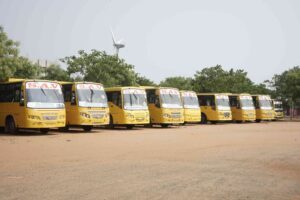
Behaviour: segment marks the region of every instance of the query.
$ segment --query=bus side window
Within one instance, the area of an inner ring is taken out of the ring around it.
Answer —
[[[121,93],[119,92],[113,92],[111,96],[112,103],[116,105],[121,108],[122,106],[121,97]]]
[[[146,92],[147,96],[147,100],[149,104],[155,104],[155,90],[147,90]]]
[[[21,92],[18,88],[16,91],[15,89],[15,94],[13,100],[13,102],[20,102],[20,98]]]
[[[71,94],[71,105],[76,105],[76,96],[74,90]]]
[[[215,106],[214,97],[213,95],[208,95],[210,96],[203,96],[203,102],[204,106]]]
[[[233,107],[237,107],[237,97],[231,96],[229,98],[230,106]]]
[[[257,97],[252,97],[255,108],[258,109],[259,107],[258,102],[256,98]]]
[[[160,108],[160,104],[159,97],[158,95],[155,95],[155,106],[159,108]]]
[[[63,85],[62,88],[64,96],[64,101],[67,102],[71,102],[72,96],[72,84],[68,85]]]

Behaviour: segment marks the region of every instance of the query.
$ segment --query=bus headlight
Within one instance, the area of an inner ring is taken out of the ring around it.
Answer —
[[[171,115],[166,113],[162,115],[164,116],[162,117],[166,118],[170,118],[171,116]]]
[[[132,120],[135,116],[133,114],[127,113],[126,116],[128,118],[132,118]]]
[[[33,115],[28,115],[29,120],[30,119],[39,120],[41,119],[39,116]]]
[[[82,112],[80,112],[80,116],[87,118],[90,118],[90,115],[86,113]]]

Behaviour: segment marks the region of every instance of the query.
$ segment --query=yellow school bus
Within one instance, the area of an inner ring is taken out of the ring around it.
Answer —
[[[197,94],[201,110],[201,124],[205,124],[209,121],[212,123],[216,123],[222,121],[228,121],[232,120],[232,115],[229,103],[229,99],[227,94],[217,93],[201,93]]]
[[[201,121],[201,111],[197,95],[194,91],[180,91],[181,98],[184,110],[184,122],[187,123],[196,123]]]
[[[253,97],[249,94],[245,94],[229,94],[229,100],[232,113],[232,120],[237,121],[235,122],[251,121],[255,121],[256,119],[256,115],[254,106],[252,98]]]
[[[142,87],[146,89],[148,104],[148,106],[150,114],[150,122],[152,125],[155,124],[161,125],[161,126],[166,128],[170,125],[179,125],[184,123],[183,107],[182,104],[180,96],[179,90],[175,88],[159,87],[152,87],[148,86],[150,87]]]
[[[20,129],[37,129],[44,133],[48,132],[50,128],[57,128],[65,126],[65,109],[62,92],[60,84],[54,81],[38,80],[14,79],[9,79],[8,81],[0,83],[0,126],[5,127],[5,132],[10,133],[16,133]]]
[[[269,95],[252,95],[252,98],[255,106],[256,112],[256,122],[259,122],[263,120],[273,120],[274,118],[274,114],[272,106],[271,99]]]
[[[66,126],[62,129],[66,131],[71,127],[80,127],[87,131],[91,131],[94,126],[105,125],[109,125],[109,111],[108,107],[106,94],[103,87],[101,83],[85,82],[61,82],[63,91],[66,110]]]
[[[283,110],[282,101],[278,100],[272,100],[272,105],[274,114],[274,118],[277,119],[282,119],[284,118],[284,114]]]
[[[110,127],[112,128],[117,125],[121,126],[125,126],[129,129],[133,128],[135,124],[136,125],[145,125],[149,124],[149,113],[147,105],[146,93],[143,88],[135,87],[115,87],[111,88],[106,88],[105,90],[107,95],[110,112]]]

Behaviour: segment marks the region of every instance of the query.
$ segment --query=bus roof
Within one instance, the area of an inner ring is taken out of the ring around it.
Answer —
[[[76,82],[75,80],[75,82],[67,81],[59,81],[60,84],[85,84],[83,83],[90,84],[97,84],[104,85],[102,83],[92,82],[80,81]]]
[[[224,95],[228,96],[229,93],[197,93],[197,95],[204,95],[202,96],[209,95]]]
[[[250,96],[269,96],[271,95],[265,94],[253,94]]]
[[[118,87],[113,87],[105,88],[105,91],[120,91],[126,89],[145,89],[138,86],[120,86]]]
[[[247,93],[229,93],[229,96],[251,96],[251,94]]]
[[[168,87],[154,86],[140,86],[138,87],[142,88],[146,90],[153,89],[175,89],[180,90],[177,88],[172,87]]]
[[[197,93],[195,91],[191,90],[180,90],[180,92],[192,92]]]
[[[0,83],[13,83],[26,82],[24,81],[28,82],[32,81],[33,82],[41,81],[48,82],[57,82],[59,81],[52,80],[48,80],[34,79],[30,79],[14,78],[10,78],[5,81],[1,82]]]

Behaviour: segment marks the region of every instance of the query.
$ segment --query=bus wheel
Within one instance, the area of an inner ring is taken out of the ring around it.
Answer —
[[[242,120],[236,120],[236,123],[242,123]]]
[[[132,125],[127,125],[126,128],[129,129],[133,129],[134,126]]]
[[[161,124],[161,127],[164,128],[168,128],[169,126],[169,124]]]
[[[15,124],[13,117],[9,117],[6,119],[5,126],[5,132],[7,133],[14,134],[12,133],[17,133],[18,131],[18,129]]]
[[[259,119],[254,120],[258,123],[260,123],[262,121]]]
[[[41,128],[40,131],[41,133],[46,134],[49,132],[49,128]]]
[[[211,121],[211,124],[217,124],[217,121]]]
[[[61,127],[57,129],[62,132],[66,132],[69,131],[69,126],[67,124],[65,127]]]
[[[201,124],[207,124],[207,119],[206,115],[202,113],[201,116]]]
[[[83,126],[83,128],[82,126],[83,130],[88,132],[92,130],[93,126]]]

